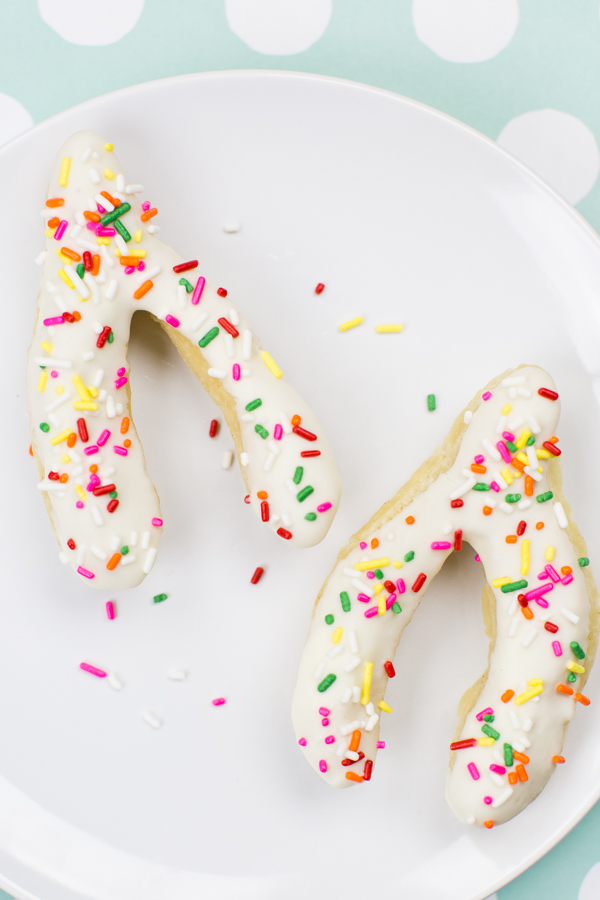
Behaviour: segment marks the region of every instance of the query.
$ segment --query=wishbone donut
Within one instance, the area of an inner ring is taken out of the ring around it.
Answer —
[[[583,542],[562,492],[558,442],[555,433],[560,405],[553,381],[540,367],[523,366],[498,377],[476,395],[438,449],[340,552],[337,564],[320,591],[302,660],[293,705],[293,717],[297,738],[309,762],[331,786],[342,787],[370,780],[378,744],[381,715],[393,712],[384,698],[388,678],[395,676],[393,657],[399,640],[426,589],[450,553],[468,542],[479,556],[488,582],[483,591],[483,612],[490,643],[489,668],[460,700],[457,729],[452,741],[446,798],[462,823],[488,827],[509,820],[537,796],[562,758],[563,735],[578,703],[590,704],[582,691],[595,654],[599,621],[597,594]]]
[[[142,308],[157,318],[192,371],[221,408],[233,437],[250,503],[265,524],[290,545],[305,547],[318,543],[328,531],[340,501],[340,481],[330,447],[314,414],[284,379],[276,362],[260,345],[249,324],[224,289],[211,286],[197,260],[185,261],[157,238],[156,209],[138,199],[144,187],[126,181],[112,146],[92,132],[81,132],[68,139],[56,161],[46,200],[46,250],[35,260],[44,266],[33,340],[27,363],[27,393],[34,454],[42,480],[39,484],[61,549],[59,556],[87,583],[99,588],[129,588],[140,583],[153,566],[163,525],[157,493],[146,470],[142,448],[131,415],[127,353],[131,316]]]

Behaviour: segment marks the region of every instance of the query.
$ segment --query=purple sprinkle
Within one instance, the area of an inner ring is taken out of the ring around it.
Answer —
[[[397,598],[395,593],[391,593],[387,598],[386,601],[386,610],[389,610],[396,601]]]
[[[98,223],[97,222],[89,221],[87,224],[87,228],[95,232],[98,225]]]
[[[96,235],[100,237],[114,237],[116,234],[116,229],[99,225],[96,228]]]
[[[567,585],[571,583],[573,580],[573,574],[571,573],[567,573],[561,580],[562,585]]]
[[[97,207],[97,211],[102,214],[104,214],[106,213],[106,209],[100,204],[98,202],[96,203]]]

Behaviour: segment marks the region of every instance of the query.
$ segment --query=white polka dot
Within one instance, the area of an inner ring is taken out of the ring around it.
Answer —
[[[37,0],[39,11],[43,21],[67,41],[74,44],[89,46],[99,46],[117,42],[135,26],[143,10],[145,0]]]
[[[594,135],[581,120],[567,113],[552,109],[546,109],[525,113],[509,121],[498,136],[498,143],[535,171],[572,204],[579,202],[592,189],[600,171],[600,155]]]
[[[447,61],[461,63],[473,63],[491,59],[507,46],[515,33],[519,19],[519,9],[517,0],[413,0],[412,16],[418,38],[435,53]]]
[[[580,886],[578,894],[578,900],[597,900],[600,895],[600,861],[591,868],[584,878]]]
[[[33,125],[33,119],[29,113],[18,100],[0,92],[0,145],[4,144],[25,130]]]
[[[255,51],[272,55],[289,55],[299,53],[307,49],[322,36],[329,22],[332,12],[332,0],[225,0],[226,13],[229,25],[233,32]]]

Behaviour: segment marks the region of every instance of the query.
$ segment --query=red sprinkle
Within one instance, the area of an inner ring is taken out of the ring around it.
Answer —
[[[526,598],[524,594],[520,593],[517,598],[519,603],[522,607],[527,607],[529,602]]]
[[[427,575],[421,572],[417,577],[412,587],[412,592],[418,592],[425,582],[427,577]]]
[[[111,326],[105,326],[102,331],[97,340],[97,347],[102,348],[105,344],[111,331]]]
[[[261,518],[263,522],[268,522],[270,518],[269,505],[267,501],[261,501]]]
[[[210,424],[209,433],[209,437],[213,438],[217,435],[218,429],[218,420],[214,419],[212,419]]]
[[[552,633],[556,633],[558,630],[558,626],[549,621],[546,621],[544,627],[546,630]]]
[[[309,441],[313,441],[317,440],[317,436],[309,431],[303,428],[299,425],[294,425],[292,429],[294,433],[303,438]]]
[[[179,264],[173,267],[173,271],[176,273],[180,273],[194,269],[198,266],[198,260],[192,260],[187,262]]]
[[[365,763],[364,771],[363,776],[365,781],[370,781],[372,773],[373,764],[372,760],[367,759]]]
[[[316,450],[313,450],[309,451],[302,451],[300,454],[302,458],[315,457],[321,455],[321,451]]]
[[[315,294],[321,294],[326,286],[322,283],[318,283],[315,289]]]
[[[277,534],[283,538],[287,540],[291,539],[293,535],[292,534],[292,533],[280,527],[277,531]]]
[[[477,745],[477,739],[473,738],[474,739],[467,739],[451,743],[450,747],[451,751],[469,748]]]
[[[58,472],[50,471],[48,474],[48,478],[49,480],[58,481],[60,477],[59,473]]]
[[[352,765],[359,761],[363,759],[365,755],[363,751],[358,751],[358,756],[359,756],[358,760],[354,760],[349,758],[345,758],[341,761],[343,766],[347,766]]]
[[[115,498],[111,499],[107,506],[107,511],[110,513],[114,512],[117,508],[119,504],[119,500]]]
[[[69,539],[67,542],[67,546],[72,550],[76,549],[76,545],[74,540],[73,539]]]
[[[459,508],[463,507],[464,503],[465,502],[461,499],[455,499],[457,500],[452,500],[450,504],[452,509],[453,508]]]
[[[68,322],[71,323],[75,321],[75,317],[72,313],[65,312],[61,315],[63,315],[63,319]]]
[[[223,317],[218,319],[218,323],[231,335],[235,338],[239,336],[239,331],[225,318]]]
[[[549,441],[543,442],[543,447],[554,456],[560,456],[562,452],[556,445],[556,444]]]
[[[390,594],[395,592],[396,591],[396,587],[392,581],[387,579],[384,583],[385,588],[387,589]]]
[[[389,678],[391,678],[395,677],[395,670],[392,662],[390,661],[385,661],[383,665],[386,672]]]
[[[101,485],[94,488],[93,491],[94,496],[101,496],[116,490],[116,487],[113,483],[108,485]]]
[[[518,536],[522,536],[524,533],[526,529],[526,523],[523,519],[518,523],[517,527],[516,532]]]
[[[248,505],[250,504],[250,495],[246,495],[244,498],[244,503]]]
[[[227,291],[227,290],[221,287],[220,286],[217,290],[217,294],[222,297],[226,297],[228,292]]]
[[[80,438],[83,442],[87,442],[89,439],[88,431],[87,430],[87,426],[84,418],[79,418],[77,421],[78,430]]]
[[[91,271],[93,267],[93,263],[92,256],[91,252],[86,250],[83,254],[83,264],[86,271]]]
[[[459,552],[462,548],[462,530],[455,530],[455,535],[454,550]]]
[[[255,570],[253,575],[251,579],[251,584],[257,584],[263,574],[264,570],[262,567],[257,567]]]
[[[538,390],[538,394],[543,397],[547,398],[553,401],[557,400],[559,395],[555,392],[549,389],[543,387]]]

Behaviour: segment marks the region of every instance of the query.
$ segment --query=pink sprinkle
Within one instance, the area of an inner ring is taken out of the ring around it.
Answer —
[[[58,371],[54,370],[52,370],[51,373],[50,372],[52,378],[57,378],[58,376]]]
[[[131,274],[135,271],[135,267],[131,266],[127,266],[125,267],[124,268],[124,272],[126,275],[130,275]]]
[[[97,211],[102,214],[106,214],[106,210],[101,204],[97,203]]]
[[[370,598],[366,595],[364,593],[360,593],[357,595],[357,599],[361,602],[366,603],[370,602]]]
[[[303,747],[306,746],[307,743],[306,738],[303,737],[299,739],[298,744]]]
[[[474,458],[474,462],[477,464],[482,464],[486,458],[482,455],[476,455]]]
[[[76,507],[80,509],[84,507],[84,503],[80,500],[79,499],[76,503]]]
[[[476,714],[476,717],[478,721],[482,721],[484,715],[493,715],[493,709],[491,708],[487,708],[483,710]]]
[[[104,678],[108,675],[105,671],[84,662],[80,663],[80,669],[81,669],[100,678]]]
[[[573,574],[571,573],[567,573],[561,580],[562,585],[566,585],[570,584],[573,580]]]
[[[317,511],[322,513],[328,510],[333,506],[330,502],[326,502],[317,506]]]
[[[61,316],[44,319],[43,322],[44,326],[51,326],[55,325],[64,324],[64,319],[62,315]]]
[[[378,607],[374,606],[369,608],[363,613],[366,618],[370,618],[378,614]]]
[[[239,381],[240,379],[241,372],[239,364],[237,364],[237,363],[233,365],[232,373],[234,381]],[[281,426],[276,426],[276,427],[275,431],[277,428],[281,428]],[[275,439],[279,439],[281,438],[277,438]]]
[[[127,383],[128,379],[128,378],[123,376],[119,378],[114,382],[115,386],[116,389],[120,389],[122,387]]]
[[[145,270],[145,263],[142,259],[137,266],[137,271],[139,271],[141,272]]]
[[[328,708],[322,707],[320,708],[319,709],[319,714],[322,716],[327,716],[330,714],[330,710]]]
[[[319,763],[319,768],[320,772],[324,773],[327,772],[327,764],[325,760],[320,760]]]
[[[544,570],[538,575],[538,580],[547,580],[549,577],[548,573]]]
[[[483,798],[484,803],[487,805],[491,804],[492,802],[492,797],[488,795]]]
[[[111,434],[111,433],[108,429],[104,429],[98,438],[97,441],[98,446],[102,447],[107,441]]]
[[[385,741],[377,741],[376,746],[377,749],[385,749]]]
[[[489,767],[490,770],[500,775],[504,775],[506,772],[506,768],[502,766],[494,764],[491,764]]]
[[[403,579],[402,578],[398,578],[396,582],[397,589],[399,594],[404,594],[406,589],[405,583]]]
[[[396,601],[397,597],[395,593],[392,593],[387,597],[386,602],[386,610],[389,610]]]
[[[375,575],[373,571],[367,571],[366,575],[368,579],[374,579],[375,577]]]
[[[552,583],[549,583],[536,588],[526,593],[525,594],[525,598],[528,600],[536,599],[540,597],[544,594],[552,590],[554,586]]]
[[[479,780],[480,774],[475,764],[471,762],[467,767],[470,774],[473,780]]]
[[[367,543],[365,542],[360,542],[360,548],[363,550],[367,548]]]
[[[446,541],[435,541],[437,542],[432,542],[431,547],[432,550],[446,550],[452,548],[452,544]]]
[[[552,647],[556,657],[560,657],[562,654],[562,647],[560,642],[558,641],[553,641],[552,643]]]
[[[492,396],[492,393],[488,391],[482,394],[482,400],[485,401],[489,400]]]
[[[106,607],[107,619],[111,620],[115,619],[115,610],[113,601],[106,601]]]
[[[222,698],[216,698],[212,700],[212,705],[217,706],[224,705],[226,701],[225,698],[220,697]]]
[[[54,237],[55,240],[60,240],[64,234],[68,224],[67,220],[61,220],[61,221],[55,232]]]
[[[543,597],[538,597],[540,598],[535,598],[536,603],[541,607],[544,608],[548,608],[549,604]]]
[[[152,518],[151,523],[154,527],[162,527],[163,525],[163,520],[160,518],[154,517],[156,518]]]
[[[117,370],[117,374],[118,376],[122,376],[125,375],[126,371],[126,367],[122,367]]]
[[[99,449],[97,445],[92,445],[84,448],[84,453],[89,456],[95,454],[99,452]]]
[[[113,451],[117,454],[122,456],[126,456],[128,455],[128,451],[126,448],[116,445],[113,447]]]
[[[96,235],[102,237],[114,237],[116,234],[116,230],[113,228],[100,226],[96,228]]]
[[[280,425],[279,423],[275,425],[274,430],[273,436],[275,440],[280,440],[282,439],[283,431],[281,424]]]
[[[172,326],[176,328],[180,326],[180,321],[176,318],[175,317],[170,315],[166,315],[165,317],[165,321]]]
[[[89,579],[93,579],[95,577],[94,573],[93,573],[86,569],[80,566],[77,570],[78,574],[80,574],[85,577]]]
[[[206,280],[203,276],[199,276],[195,287],[191,297],[191,304],[196,305],[199,303],[205,286]]]
[[[480,562],[481,560],[480,556],[477,553],[475,556],[475,560],[476,562]]]
[[[89,221],[87,224],[87,228],[95,232],[98,224],[97,222]]]
[[[142,203],[142,207],[144,211],[148,211],[150,209],[151,205],[149,201],[145,201]]]
[[[561,580],[560,577],[552,565],[549,564],[545,566],[545,570],[552,581],[552,582],[557,583]]]
[[[496,445],[496,446],[502,458],[505,462],[510,463],[511,461],[511,456],[504,442],[499,440]]]
[[[94,473],[93,472],[90,476],[89,484],[93,487],[99,486],[101,482],[98,475]]]
[[[500,491],[500,488],[498,484],[494,481],[492,481],[490,485],[490,486],[493,491],[498,492]]]
[[[335,742],[335,737],[332,735],[330,735],[325,738],[325,743],[329,745]]]
[[[327,727],[329,724],[329,718],[323,718],[321,724],[325,727]]]
[[[505,432],[502,432],[502,436],[505,441],[514,442],[515,436],[513,433],[507,431],[503,431]]]

